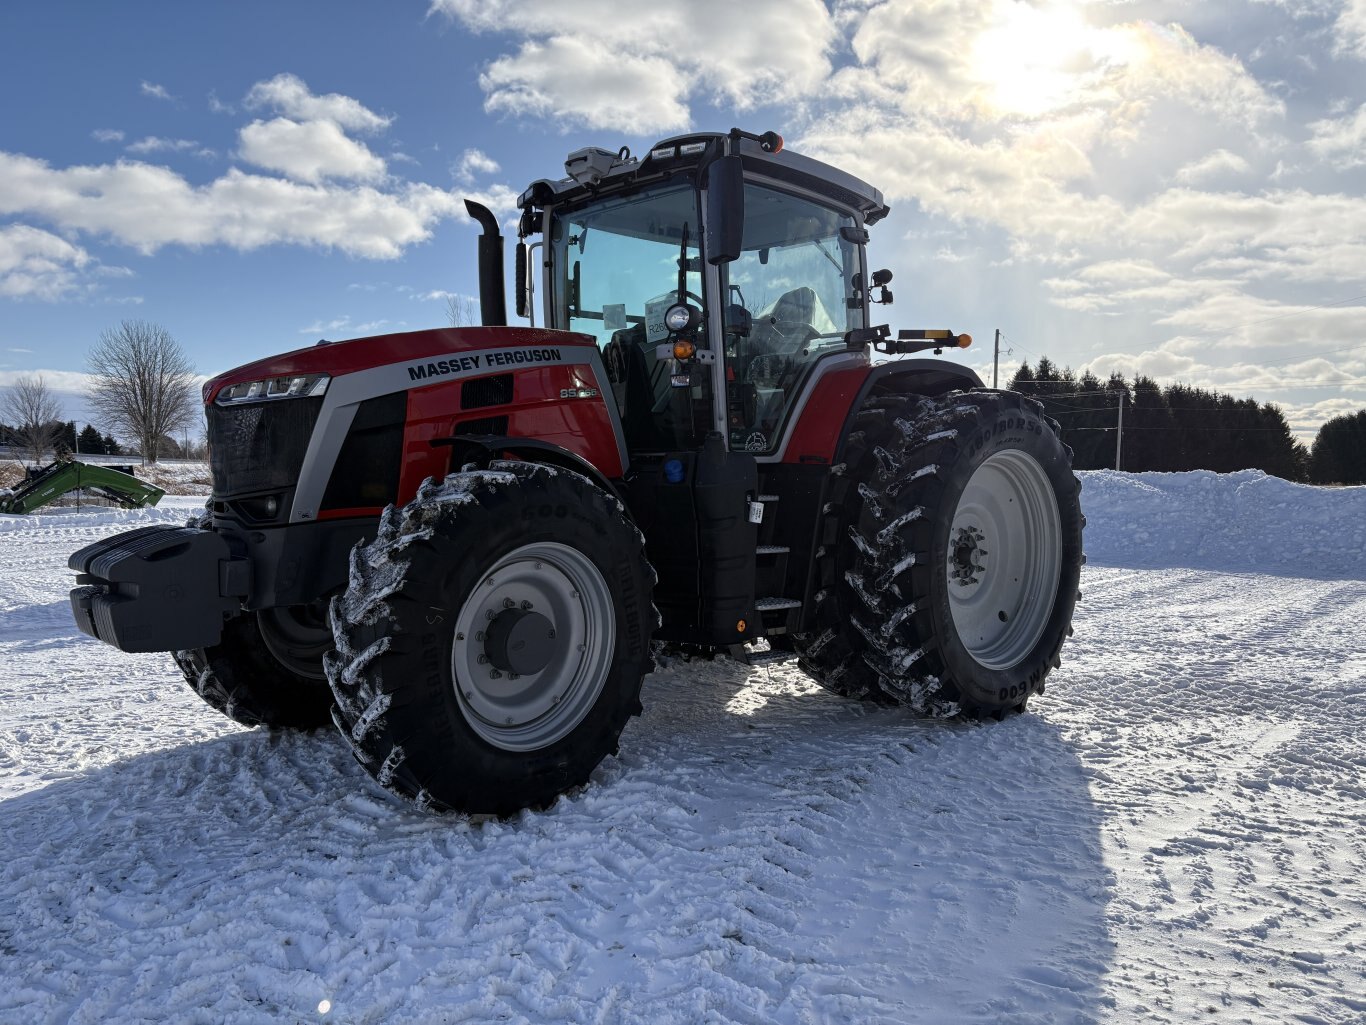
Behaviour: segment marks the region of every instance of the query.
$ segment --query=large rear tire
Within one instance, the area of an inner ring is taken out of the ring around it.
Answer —
[[[825,686],[845,695],[906,704],[927,714],[1001,715],[1041,692],[1069,634],[1083,556],[1079,482],[1071,471],[1071,455],[1037,402],[1014,392],[955,393],[938,400],[894,396],[878,398],[860,412],[848,443],[841,498],[830,506],[814,630],[793,637],[803,668]]]
[[[495,462],[490,470],[454,474],[442,482],[427,482],[406,507],[385,511],[376,540],[352,552],[350,586],[331,606],[336,651],[324,662],[336,702],[335,720],[362,766],[385,788],[433,809],[502,815],[549,804],[563,791],[582,784],[606,755],[614,753],[625,722],[640,711],[640,682],[650,667],[650,638],[658,622],[651,601],[654,576],[645,556],[643,538],[617,500],[577,473],[529,463]]]

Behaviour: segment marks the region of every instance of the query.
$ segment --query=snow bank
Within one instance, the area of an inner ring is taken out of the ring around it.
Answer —
[[[1091,564],[1147,568],[1178,567],[1340,579],[1366,577],[1366,487],[1328,488],[1296,484],[1253,470],[1227,474],[1199,471],[1176,473],[1125,473],[1103,470],[1082,472],[1082,506],[1088,519],[1084,545]]]
[[[26,515],[0,514],[0,536],[11,532],[30,531],[42,528],[98,528],[116,525],[129,529],[164,523],[183,525],[190,516],[203,510],[205,505],[205,496],[191,495],[187,496],[165,495],[155,508],[132,509],[88,504],[81,508],[73,506],[47,506]]]

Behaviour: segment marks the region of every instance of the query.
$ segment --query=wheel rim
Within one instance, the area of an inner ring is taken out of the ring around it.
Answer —
[[[1031,456],[1015,449],[992,454],[973,474],[960,497],[950,529],[947,563],[950,612],[961,643],[978,663],[992,670],[1006,670],[1026,659],[1041,637],[1052,613],[1061,566],[1062,537],[1059,511],[1053,488],[1041,465]]]
[[[579,550],[557,543],[544,542],[523,546],[503,556],[487,569],[458,612],[452,655],[452,672],[458,705],[468,724],[482,739],[506,751],[540,750],[564,738],[584,719],[603,689],[615,651],[616,627],[613,602],[606,581],[594,563]]]
[[[326,605],[320,601],[308,605],[270,608],[259,610],[257,624],[266,647],[279,662],[297,675],[314,680],[326,680],[322,663],[323,655],[334,646],[333,634],[327,619]]]

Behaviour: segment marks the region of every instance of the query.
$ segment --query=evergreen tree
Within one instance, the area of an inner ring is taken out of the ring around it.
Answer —
[[[1356,413],[1333,417],[1321,426],[1315,439],[1309,463],[1310,479],[1316,484],[1366,484],[1366,409]]]
[[[78,436],[78,450],[80,454],[103,455],[106,451],[104,440],[98,430],[88,423]]]
[[[117,456],[124,454],[122,449],[112,434],[106,433],[103,438],[104,454]]]

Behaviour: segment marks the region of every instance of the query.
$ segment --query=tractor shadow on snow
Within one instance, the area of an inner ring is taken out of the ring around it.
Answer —
[[[163,956],[185,931],[246,959],[285,945],[314,974],[333,977],[346,965],[353,1014],[385,1004],[384,981],[359,948],[425,931],[438,951],[425,969],[446,986],[486,951],[491,928],[504,948],[541,950],[559,923],[590,923],[560,955],[552,986],[589,1002],[615,985],[644,988],[703,969],[717,976],[716,1001],[759,962],[792,1004],[775,1021],[806,1005],[866,1021],[921,1020],[920,1010],[957,1008],[972,1021],[1098,1020],[1107,1014],[1102,982],[1115,950],[1105,921],[1112,880],[1102,860],[1100,818],[1081,766],[1056,725],[1033,713],[990,725],[920,722],[898,709],[876,708],[813,691],[796,669],[755,670],[720,660],[672,664],[645,680],[644,715],[627,726],[620,755],[598,767],[591,785],[545,810],[497,823],[428,815],[379,793],[336,737],[245,732],[132,758],[0,803],[0,945],[8,976],[29,979],[107,959],[138,962],[165,990],[212,970],[194,959]],[[603,975],[603,959],[624,948],[635,958]]]

